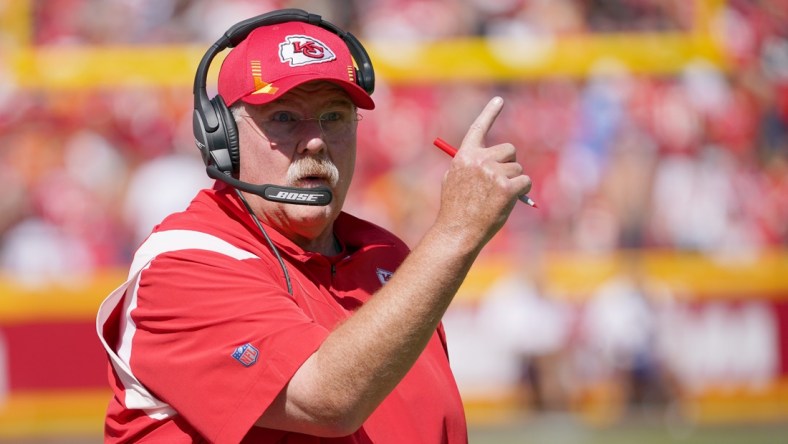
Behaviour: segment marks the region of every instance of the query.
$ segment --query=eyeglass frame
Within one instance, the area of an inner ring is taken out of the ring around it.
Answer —
[[[239,115],[250,124],[260,136],[272,143],[285,143],[298,138],[298,135],[302,130],[304,123],[308,121],[316,121],[320,129],[322,138],[327,141],[336,141],[348,136],[351,128],[355,130],[353,123],[363,120],[363,115],[354,107],[351,113],[354,117],[349,120],[347,127],[348,134],[344,134],[341,130],[339,134],[327,134],[322,122],[330,122],[331,120],[322,118],[327,114],[344,111],[333,110],[323,111],[316,117],[301,117],[288,121],[279,123],[293,123],[293,128],[286,131],[281,134],[273,135],[269,134],[276,131],[267,130],[263,128],[264,122],[277,122],[273,119],[267,120],[256,119],[252,116],[248,114]],[[298,115],[298,113],[283,110],[277,111],[272,114],[283,113],[287,113],[293,115]]]

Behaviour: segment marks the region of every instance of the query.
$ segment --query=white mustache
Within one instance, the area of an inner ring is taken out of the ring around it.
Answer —
[[[339,181],[339,172],[336,166],[328,158],[318,158],[307,156],[298,159],[289,166],[286,177],[287,186],[297,186],[298,182],[303,179],[309,177],[319,177],[327,180],[331,187],[335,187]]]

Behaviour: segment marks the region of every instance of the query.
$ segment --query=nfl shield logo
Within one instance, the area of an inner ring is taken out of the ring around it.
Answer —
[[[233,357],[246,367],[248,367],[256,363],[258,358],[259,353],[258,349],[253,346],[249,343],[243,345],[238,347],[232,354]]]

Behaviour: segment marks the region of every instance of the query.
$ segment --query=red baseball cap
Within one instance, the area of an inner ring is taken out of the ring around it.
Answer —
[[[369,94],[355,82],[355,71],[352,56],[345,42],[337,35],[326,29],[303,22],[286,22],[280,24],[263,26],[252,31],[249,36],[230,51],[222,63],[218,79],[218,92],[228,107],[240,100],[246,103],[258,105],[268,103],[279,98],[289,90],[304,83],[317,80],[329,81],[344,89],[357,107],[364,109],[374,109],[375,105]]]

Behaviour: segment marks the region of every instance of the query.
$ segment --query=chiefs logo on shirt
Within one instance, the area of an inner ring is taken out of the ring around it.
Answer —
[[[384,269],[378,268],[377,267],[376,272],[377,276],[380,281],[382,285],[386,284],[391,278],[393,276],[393,272],[388,271]]]

